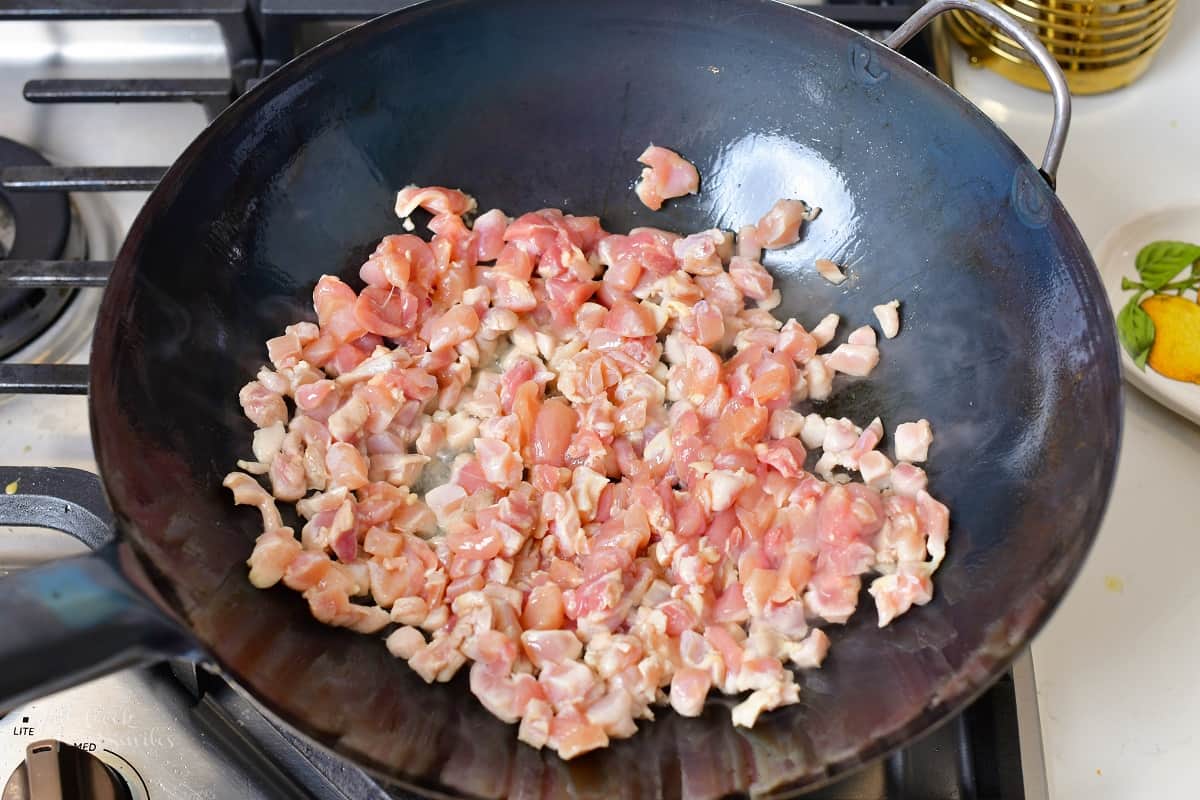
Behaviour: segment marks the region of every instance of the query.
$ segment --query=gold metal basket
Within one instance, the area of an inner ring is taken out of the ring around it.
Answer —
[[[1115,0],[1108,2],[1093,0],[990,0],[996,5],[1023,22],[1040,40],[1062,68],[1072,93],[1095,94],[1113,90],[1132,83],[1146,70],[1167,34],[1178,0]],[[1014,39],[980,17],[955,10],[948,15],[947,27],[957,40],[964,45],[972,61],[994,70],[1023,85],[1046,90],[1048,86],[1040,71],[1024,54]]]

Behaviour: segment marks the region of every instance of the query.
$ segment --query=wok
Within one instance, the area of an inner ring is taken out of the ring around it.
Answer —
[[[431,0],[355,28],[285,66],[215,119],[166,174],[135,221],[117,261],[97,323],[91,364],[90,419],[100,470],[117,522],[117,537],[96,553],[11,575],[0,583],[0,705],[9,705],[109,670],[170,655],[201,658],[293,727],[396,784],[429,793],[476,796],[703,797],[735,793],[786,794],[826,782],[946,721],[996,677],[1047,618],[1080,567],[1102,517],[1117,458],[1121,410],[1117,352],[1111,314],[1088,251],[1051,187],[1067,126],[1068,100],[1060,75],[1033,38],[1017,29],[1055,85],[1056,119],[1042,173],[972,105],[889,47],[807,12],[766,0],[609,0],[602,2]],[[310,312],[311,286],[326,271],[351,279],[378,238],[395,231],[394,190],[408,183],[458,186],[510,213],[550,206],[601,217],[609,231],[644,225],[687,231],[752,222],[779,197],[799,197],[825,209],[799,244],[766,259],[785,300],[781,312],[809,326],[833,309],[854,326],[871,322],[870,307],[897,297],[903,304],[903,333],[885,344],[879,369],[817,407],[821,414],[897,422],[927,417],[938,434],[929,471],[932,489],[953,511],[949,555],[937,576],[935,599],[880,631],[867,608],[831,633],[834,645],[824,669],[802,673],[802,702],[768,714],[753,731],[731,728],[727,701],[713,697],[700,718],[683,719],[665,710],[634,737],[569,763],[522,745],[469,694],[463,681],[428,687],[376,639],[321,626],[292,591],[251,589],[244,564],[260,524],[257,511],[234,508],[220,478],[249,450],[251,427],[238,410],[237,391],[265,360],[264,340]],[[702,191],[652,214],[631,193],[638,153],[651,141],[679,150],[702,171]],[[968,8],[1004,23],[996,9],[969,0],[937,0],[891,38],[897,45],[947,7]],[[835,288],[810,268],[817,256],[848,264],[851,280]]]

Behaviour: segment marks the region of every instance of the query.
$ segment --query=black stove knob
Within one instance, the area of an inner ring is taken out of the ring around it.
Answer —
[[[15,770],[0,793],[0,800],[132,800],[132,795],[126,783],[116,771],[90,753],[59,741],[50,739],[31,743],[26,749],[26,758]]]

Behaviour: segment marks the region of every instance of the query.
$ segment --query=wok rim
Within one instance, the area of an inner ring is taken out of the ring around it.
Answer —
[[[950,676],[943,686],[958,683],[942,698],[935,692],[914,716],[887,731],[861,741],[853,753],[828,762],[794,781],[773,786],[756,796],[782,798],[807,793],[834,782],[924,736],[951,720],[995,683],[1044,627],[1082,570],[1098,536],[1112,496],[1123,436],[1124,394],[1113,314],[1091,252],[1056,192],[1049,191],[1050,223],[1078,242],[1085,259],[1068,272],[1082,298],[1091,300],[1097,319],[1087,321],[1097,340],[1108,339],[1111,351],[1097,360],[1107,370],[1108,408],[1114,442],[1096,467],[1105,490],[1089,503],[1089,523],[1077,557],[1059,559],[1057,571],[1039,585],[1043,591],[1010,606],[1008,617],[1025,617],[1007,631],[1000,649],[990,652],[981,647]],[[477,4],[481,0],[420,0],[349,28],[290,60],[221,111],[180,154],[147,197],[126,236],[114,262],[109,287],[133,281],[138,273],[139,255],[147,231],[159,221],[188,181],[204,180],[195,170],[219,138],[343,51],[422,17],[451,7]],[[156,583],[154,561],[141,553],[136,537],[124,534],[125,508],[137,505],[107,481],[105,466],[114,460],[97,433],[103,422],[97,417],[95,397],[111,397],[118,371],[111,368],[120,343],[112,335],[118,326],[101,324],[120,315],[116,292],[106,291],[99,308],[92,350],[88,403],[91,437],[101,482],[115,517],[121,546],[135,554],[141,585]],[[818,32],[822,26],[849,34],[907,80],[919,80],[966,115],[965,124],[981,125],[994,135],[1015,160],[1037,172],[1037,167],[999,126],[971,101],[905,55],[848,26],[782,0],[732,0],[742,5],[771,13],[800,13]],[[295,717],[260,696],[183,621],[207,660],[240,693],[279,722],[329,753],[357,764],[383,783],[430,797],[455,797],[441,788],[412,782],[412,776],[390,770],[360,753],[340,748],[313,730],[308,720]],[[180,613],[161,596],[153,601],[180,620]],[[1028,611],[1037,599],[1043,603],[1031,616]]]

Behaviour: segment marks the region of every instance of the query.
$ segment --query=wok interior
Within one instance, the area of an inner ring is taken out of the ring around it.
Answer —
[[[793,9],[759,0],[577,3],[524,0],[517,3],[439,2],[353,32],[283,73],[218,119],[158,189],[131,234],[107,295],[93,360],[93,430],[113,504],[153,578],[224,667],[257,697],[299,728],[406,784],[482,796],[561,794],[698,797],[803,785],[853,766],[946,716],[1000,670],[1065,589],[1097,528],[1115,461],[1119,388],[1111,325],[1084,245],[1048,191],[1041,228],[1013,208],[1014,174],[1029,164],[981,116],[911,66],[853,33]],[[550,206],[600,216],[609,231],[647,224],[682,231],[751,223],[780,196],[798,197],[825,209],[799,245],[766,258],[785,299],[781,311],[810,326],[830,310],[843,314],[842,332],[872,321],[870,306],[896,298],[902,302],[903,333],[883,343],[881,367],[816,410],[865,423],[878,414],[888,426],[926,416],[937,434],[929,472],[933,492],[952,508],[952,535],[932,603],[877,631],[869,597],[845,628],[829,626],[834,644],[825,668],[802,675],[802,702],[770,714],[752,731],[731,728],[726,703],[714,698],[699,719],[681,719],[666,709],[634,738],[567,764],[517,743],[514,730],[485,713],[461,680],[429,688],[378,640],[319,625],[292,591],[251,589],[243,567],[260,523],[254,510],[234,509],[219,480],[249,449],[252,428],[237,408],[236,393],[266,359],[263,342],[294,320],[311,317],[310,288],[326,271],[350,279],[379,237],[400,230],[392,211],[395,190],[408,183],[457,186],[509,214]],[[702,193],[648,213],[630,191],[640,151],[651,141],[679,150],[702,171]],[[818,278],[810,265],[817,256],[847,264],[851,280],[837,288]]]

